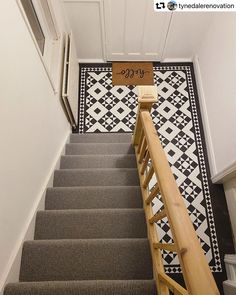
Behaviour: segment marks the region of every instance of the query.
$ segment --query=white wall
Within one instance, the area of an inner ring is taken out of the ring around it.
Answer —
[[[236,118],[235,112],[236,108],[236,84],[235,80],[236,58],[236,14],[235,12],[227,13],[218,13],[214,15],[211,21],[206,29],[206,33],[202,36],[202,40],[201,44],[196,52],[195,64],[197,69],[198,79],[200,78],[200,95],[202,107],[202,114],[204,118],[208,144],[208,148],[211,159],[211,170],[213,178],[224,173],[225,169],[232,166],[236,161],[236,138],[235,134]]]
[[[53,90],[27,27],[23,19],[16,1],[0,1],[0,33],[1,37],[0,56],[1,61],[0,76],[0,177],[0,289],[8,275],[13,262],[33,216],[35,209],[40,201],[48,179],[56,161],[56,157],[60,152],[70,130],[59,100],[58,94],[54,94]]]

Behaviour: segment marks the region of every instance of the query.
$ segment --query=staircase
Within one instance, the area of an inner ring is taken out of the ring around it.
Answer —
[[[4,295],[37,295],[41,294],[46,295],[56,294],[65,295],[96,295],[108,295],[112,294],[123,295],[152,295],[156,294],[155,282],[153,279],[152,264],[148,241],[144,211],[142,205],[140,187],[134,151],[131,145],[131,134],[95,134],[71,135],[71,142],[66,147],[66,155],[61,157],[61,169],[56,171],[54,175],[54,187],[47,190],[45,205],[45,210],[37,213],[35,229],[35,240],[25,242],[23,248],[19,283],[8,284],[5,289]]]

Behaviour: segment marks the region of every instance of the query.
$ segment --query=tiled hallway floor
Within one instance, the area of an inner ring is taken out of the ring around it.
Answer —
[[[209,169],[202,126],[193,68],[192,63],[176,64],[155,64],[154,66],[154,81],[158,88],[159,100],[153,107],[152,116],[178,185],[183,196],[192,221],[196,230],[210,266],[219,284],[225,279],[225,273],[223,261],[224,253],[234,253],[228,214],[222,187],[218,185],[212,185],[210,180]],[[137,89],[133,86],[112,86],[112,73],[111,64],[80,64],[80,72],[79,133],[108,132],[132,132],[134,128],[137,109]],[[177,275],[180,271],[178,260],[175,253],[164,252],[165,267],[167,272]],[[170,229],[165,219],[157,225],[160,236],[163,242],[171,242]],[[157,197],[153,202],[154,210],[159,210],[162,206],[160,201]]]

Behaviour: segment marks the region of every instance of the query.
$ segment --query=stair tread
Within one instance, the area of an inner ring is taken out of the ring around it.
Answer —
[[[60,165],[60,169],[66,169],[87,168],[133,168],[137,167],[136,163],[136,159],[134,154],[130,154],[124,155],[120,154],[106,155],[99,155],[91,154],[89,155],[66,155],[61,157]]]
[[[68,145],[83,146],[83,145],[86,146],[132,146],[131,142],[127,143],[128,142],[112,142],[108,143],[100,142],[84,142],[74,143],[69,142],[69,143],[66,144]]]
[[[131,143],[69,143],[67,144],[66,145],[66,150],[65,154],[67,155],[76,154],[134,154],[134,149]]]
[[[63,155],[62,158],[88,158],[86,157],[95,158],[103,158],[105,157],[110,158],[115,157],[113,158],[117,157],[118,158],[123,157],[136,158],[135,155],[136,154],[96,154],[98,155],[92,154],[85,154],[81,155]]]
[[[128,214],[129,213],[139,213],[144,212],[144,209],[142,208],[85,208],[82,209],[76,209],[56,210],[41,210],[37,211],[37,214],[41,214],[50,215],[54,214],[56,215],[69,214],[67,215],[76,214],[96,214],[111,213],[115,214],[122,213]]]
[[[56,209],[79,209],[86,208],[84,209],[95,208],[142,208],[142,201],[140,187],[138,186],[110,186],[78,187],[56,187],[47,189],[45,203],[45,207],[47,210]]]
[[[130,133],[87,133],[85,134],[71,134],[70,139],[71,142],[101,142],[105,143],[116,142],[131,142],[132,138],[132,134]]]
[[[20,276],[20,281],[40,281],[57,280],[61,281],[70,280],[95,280],[103,279],[107,280],[112,279],[153,279],[152,266],[148,239],[142,238],[138,239],[83,239],[75,240],[71,239],[65,240],[37,240],[25,242],[23,246]]]
[[[137,209],[129,209],[91,209],[69,210],[59,210],[39,211],[36,216],[35,239],[70,239],[111,238],[143,238],[147,237],[144,210],[139,208]]]
[[[110,295],[114,294],[119,295],[143,295],[145,294],[156,295],[156,289],[154,280],[88,280],[84,281],[56,281],[34,282],[28,282],[12,283],[7,285],[5,291],[4,295],[42,295],[40,294],[49,295],[59,294],[62,295],[73,295],[77,294],[84,295]]]
[[[82,171],[86,171],[90,172],[95,171],[105,171],[103,172],[108,171],[116,172],[123,171],[137,171],[137,168],[131,167],[125,168],[121,167],[117,168],[102,168],[99,167],[95,168],[85,168],[69,169],[70,168],[66,169],[57,169],[54,171],[59,171],[63,172],[67,171],[71,172],[69,171],[77,171],[75,170]]]
[[[80,186],[100,186],[105,185],[112,186],[137,185],[139,184],[138,173],[136,168],[82,168],[80,169],[70,169],[56,170],[54,173],[54,187]]]

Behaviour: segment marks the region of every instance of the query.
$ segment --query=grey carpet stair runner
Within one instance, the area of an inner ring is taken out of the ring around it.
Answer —
[[[134,151],[131,145],[131,136],[127,134],[88,134],[78,135],[72,134],[71,143],[66,145],[66,155],[62,157],[60,170],[55,171],[54,178],[54,187],[47,190],[45,204],[45,211],[39,211],[36,216],[35,239],[24,243],[23,247],[19,283],[8,284],[5,289],[4,295],[50,295],[54,294],[69,295],[133,295],[156,294],[155,284],[153,279],[152,266],[144,214],[142,204]]]

